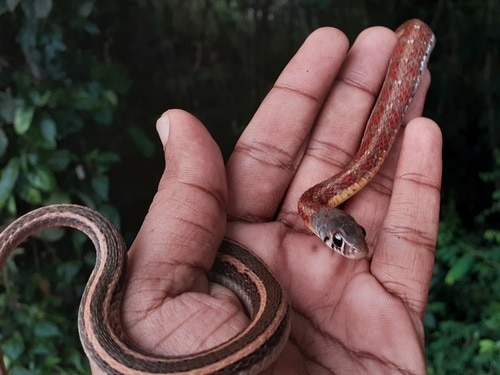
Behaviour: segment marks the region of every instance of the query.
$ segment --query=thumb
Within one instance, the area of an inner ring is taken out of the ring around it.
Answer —
[[[218,147],[207,130],[195,117],[181,110],[170,110],[163,114],[157,122],[157,129],[164,147],[166,166],[156,194],[141,228],[129,252],[128,271],[128,281],[125,293],[123,312],[125,316],[128,310],[132,310],[131,314],[144,313],[158,306],[168,297],[173,297],[187,291],[207,292],[206,272],[211,266],[217,250],[224,234],[226,218],[226,180],[223,159]],[[127,309],[128,299],[132,300],[133,309]]]

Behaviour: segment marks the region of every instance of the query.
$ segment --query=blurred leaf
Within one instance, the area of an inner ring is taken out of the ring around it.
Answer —
[[[97,176],[92,179],[92,186],[95,192],[99,198],[103,200],[107,200],[109,195],[109,181],[108,177],[104,176]]]
[[[34,206],[38,206],[43,202],[43,198],[41,192],[37,189],[31,186],[23,186],[19,191],[19,197],[27,203]]]
[[[54,242],[59,240],[62,239],[65,233],[65,229],[60,227],[50,227],[52,228],[47,228],[37,234],[37,237],[42,238],[50,242]]]
[[[99,212],[101,213],[107,218],[118,228],[120,228],[121,224],[120,215],[118,211],[113,207],[109,205],[104,205],[100,207],[99,208]]]
[[[6,206],[8,214],[12,216],[18,215],[17,214],[17,207],[15,199],[16,198],[12,195],[8,198]]]
[[[28,369],[18,366],[19,365],[14,365],[14,366],[10,371],[10,375],[37,375],[41,374],[41,371]]]
[[[54,323],[46,321],[42,322],[39,322],[34,328],[34,332],[37,337],[46,338],[50,338],[57,337],[61,336],[61,332],[58,327]]]
[[[3,118],[5,122],[9,124],[14,122],[14,120],[17,108],[23,106],[24,101],[19,98],[13,98],[9,92],[0,92],[0,114],[1,118]]]
[[[55,123],[54,120],[48,117],[45,117],[41,120],[40,125],[40,130],[43,137],[48,143],[50,146],[55,147],[56,146],[57,128]]]
[[[19,332],[15,332],[12,336],[2,342],[2,350],[10,359],[15,360],[19,358],[25,349],[24,339]]]
[[[0,129],[0,158],[4,155],[7,149],[9,142],[9,141],[3,129],[1,127]]]
[[[60,149],[58,150],[54,150],[50,155],[45,161],[46,167],[49,168],[55,172],[60,172],[66,170],[72,159],[72,154],[67,150]]]
[[[491,353],[496,355],[500,355],[500,341],[496,341],[496,342],[490,339],[482,339],[484,340],[480,340],[479,344],[480,348],[480,353]]]
[[[92,12],[92,11],[94,8],[94,1],[87,0],[83,0],[85,1],[82,1],[79,7],[79,15],[85,18],[89,17]]]
[[[18,4],[19,4],[20,0],[6,0],[6,4],[9,11],[14,11]]]
[[[52,0],[34,0],[34,7],[35,17],[40,19],[45,18],[48,16],[52,8]]]
[[[116,93],[114,91],[110,90],[105,90],[103,93],[103,94],[106,99],[112,106],[116,106],[118,103],[118,97]]]
[[[30,97],[35,106],[39,107],[43,107],[47,105],[51,97],[51,91],[47,91],[42,95],[37,91],[32,91],[34,92],[30,93]]]
[[[42,191],[49,192],[53,190],[56,186],[56,180],[53,174],[47,169],[38,165],[37,167],[32,168],[29,172],[25,173],[25,176],[29,182],[33,187],[38,189]]]
[[[451,268],[448,272],[445,279],[446,284],[453,285],[457,281],[463,278],[469,270],[470,270],[474,260],[472,256],[466,254],[461,257],[456,261],[454,263]]]
[[[85,30],[88,34],[93,35],[98,35],[100,34],[100,30],[96,24],[91,22],[87,22],[86,24],[85,22]]]
[[[494,229],[489,229],[484,232],[484,238],[490,242],[500,244],[500,230]]]
[[[27,132],[31,126],[34,114],[34,107],[29,107],[21,106],[16,109],[14,119],[14,128],[17,134],[21,135]]]
[[[2,209],[10,196],[17,181],[19,175],[20,169],[20,164],[18,158],[12,158],[5,167],[2,171],[0,179],[0,210]]]

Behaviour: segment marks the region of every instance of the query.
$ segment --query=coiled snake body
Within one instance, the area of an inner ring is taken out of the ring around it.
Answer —
[[[95,211],[77,205],[52,205],[33,211],[17,219],[0,234],[0,271],[7,258],[22,241],[35,232],[51,226],[68,226],[82,231],[92,240],[97,252],[97,260],[82,297],[78,317],[79,334],[86,354],[106,374],[254,374],[262,370],[275,360],[287,342],[290,326],[288,301],[285,292],[263,262],[241,246],[224,241],[220,248],[210,276],[212,280],[228,287],[242,300],[251,319],[250,326],[229,341],[211,349],[185,356],[159,356],[144,352],[124,336],[125,331],[120,320],[120,299],[125,283],[127,251],[121,235],[109,221]],[[389,150],[401,124],[408,105],[416,90],[434,43],[434,37],[428,26],[418,20],[409,20],[396,30],[399,39],[388,68],[386,79],[371,115],[358,153],[344,171],[306,191],[300,199],[298,209],[307,226],[329,246],[344,256],[357,259],[368,255],[363,229],[349,216],[335,207],[360,190],[375,175]],[[0,360],[0,374],[7,373]]]

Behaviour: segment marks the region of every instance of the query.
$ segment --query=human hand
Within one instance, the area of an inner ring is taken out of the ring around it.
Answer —
[[[394,34],[383,28],[371,28],[362,33],[348,53],[347,38],[337,30],[325,27],[313,33],[287,66],[239,140],[225,170],[219,149],[203,126],[189,114],[178,110],[167,111],[158,122],[158,130],[165,147],[166,168],[148,215],[129,253],[129,277],[121,316],[132,340],[145,349],[160,354],[185,354],[209,348],[228,339],[243,329],[248,320],[237,298],[225,288],[208,282],[206,274],[224,235],[240,243],[262,258],[274,272],[289,294],[292,306],[292,326],[290,338],[282,354],[266,373],[284,374],[361,373],[425,373],[424,343],[422,319],[426,303],[433,263],[438,224],[441,165],[441,138],[439,130],[432,121],[415,117],[421,113],[430,78],[427,74],[407,114],[407,119],[414,118],[404,130],[379,173],[364,190],[343,205],[367,231],[367,242],[374,250],[373,260],[347,260],[330,249],[307,230],[297,214],[297,201],[304,190],[338,171],[355,153],[369,113],[383,78],[390,53],[395,42]],[[226,211],[230,220],[226,226]]]

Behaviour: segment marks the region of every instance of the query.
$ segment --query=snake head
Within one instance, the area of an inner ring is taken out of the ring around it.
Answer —
[[[369,256],[369,250],[365,239],[366,233],[363,227],[356,222],[352,216],[337,208],[333,208],[325,207],[319,211],[312,217],[311,226],[314,233],[330,248],[344,256],[351,259],[362,259]]]

